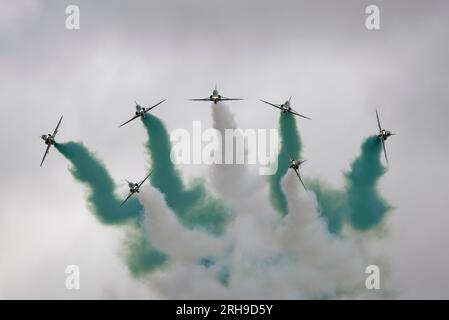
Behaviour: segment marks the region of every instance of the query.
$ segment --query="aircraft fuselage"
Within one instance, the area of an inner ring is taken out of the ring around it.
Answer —
[[[295,160],[291,160],[290,162],[290,166],[289,167],[294,169],[297,170],[299,169],[300,164],[301,163]]]
[[[136,115],[141,117],[142,118],[146,117],[145,116],[145,113],[146,109],[144,108],[141,109],[136,111],[135,113]]]
[[[221,95],[219,94],[217,90],[214,90],[211,96],[210,95],[210,100],[214,102],[214,104],[217,104],[221,99]]]
[[[130,182],[129,184],[128,182],[129,190],[132,194],[133,193],[139,192],[139,188],[138,184]]]
[[[54,145],[55,143],[55,142],[54,138],[52,134],[47,134],[49,135],[42,135],[41,137],[45,142],[46,145]]]
[[[385,142],[389,136],[390,137],[393,134],[390,131],[383,129],[379,132],[378,137],[384,140]]]
[[[285,103],[281,105],[282,112],[285,113],[289,112],[291,111],[291,107],[289,101],[286,101]]]

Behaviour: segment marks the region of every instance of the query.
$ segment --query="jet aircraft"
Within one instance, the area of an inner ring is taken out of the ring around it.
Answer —
[[[51,147],[51,146],[55,144],[55,137],[58,131],[58,129],[60,125],[63,118],[63,116],[62,115],[53,133],[45,134],[41,136],[47,146],[43,157],[40,164],[41,167],[43,163]]]
[[[389,136],[395,135],[396,134],[382,128],[380,122],[378,112],[376,109],[376,114],[379,131],[378,137],[380,140],[382,144],[384,153],[387,163],[388,163],[388,159],[386,149],[385,142]]]
[[[138,193],[140,192],[140,188],[145,181],[149,178],[152,172],[150,172],[141,182],[137,183],[131,182],[127,180],[126,181],[128,184],[129,189],[129,193],[125,200],[120,204],[120,207],[124,205],[133,194]]]
[[[229,101],[244,100],[240,98],[230,98],[224,97],[220,95],[217,89],[217,87],[216,85],[212,93],[209,97],[196,99],[189,99],[189,101],[210,101],[216,104],[220,101]]]
[[[141,118],[143,119],[145,117],[146,113],[159,105],[165,101],[167,100],[165,99],[161,101],[152,106],[147,108],[142,106],[136,102],[135,101],[136,106],[135,109],[136,107],[135,115],[129,120],[119,126],[119,128],[136,119],[140,117]]]
[[[298,116],[311,120],[311,118],[305,116],[300,114],[293,109],[291,107],[291,98],[292,98],[291,96],[288,100],[281,104],[275,104],[264,100],[260,100],[260,101],[279,109],[284,113],[290,113],[294,115]]]

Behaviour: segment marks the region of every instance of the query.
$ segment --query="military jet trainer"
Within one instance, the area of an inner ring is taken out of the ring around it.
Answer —
[[[45,152],[45,153],[40,164],[41,167],[49,151],[51,146],[55,144],[55,137],[58,131],[58,129],[60,125],[63,118],[63,116],[62,115],[53,133],[51,135],[50,133],[46,135],[47,134],[42,135],[41,137],[45,142],[45,143],[47,146]]]
[[[307,190],[303,181],[300,175],[299,168],[306,160],[300,161],[302,160],[296,160],[292,158],[291,157],[289,161],[290,163],[289,168],[293,169],[298,177],[300,181],[304,188],[305,189]]]
[[[193,99],[189,99],[189,101],[210,101],[216,104],[220,101],[229,101],[244,100],[241,98],[230,98],[224,97],[220,95],[217,89],[217,86],[215,86],[215,88],[210,96],[205,98]]]
[[[260,101],[279,109],[284,113],[290,113],[294,115],[298,116],[311,120],[311,118],[305,116],[300,114],[293,109],[291,107],[291,97],[290,98],[282,104],[275,104],[264,100],[260,100]]]
[[[129,191],[130,192],[126,199],[120,204],[120,207],[124,205],[133,194],[141,192],[139,190],[143,183],[149,178],[152,173],[151,171],[141,182],[137,183],[131,182],[127,180],[124,180],[128,183]]]
[[[382,129],[379,118],[378,112],[376,109],[376,114],[379,131],[378,137],[381,141],[383,148],[383,149],[385,156],[387,164],[388,162],[388,161],[385,143],[388,137],[389,137],[396,134],[387,130],[383,129]]]
[[[135,116],[133,117],[129,120],[119,126],[119,128],[136,119],[140,117],[141,118],[143,119],[144,118],[146,113],[159,105],[165,101],[167,100],[165,99],[152,106],[147,108],[143,107],[136,102],[135,101],[136,107]]]

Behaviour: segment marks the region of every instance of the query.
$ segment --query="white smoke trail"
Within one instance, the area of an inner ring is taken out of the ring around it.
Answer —
[[[213,164],[211,172],[213,186],[219,193],[230,200],[238,200],[238,204],[242,204],[242,199],[254,206],[256,203],[252,201],[251,197],[255,194],[261,193],[266,185],[260,176],[252,176],[246,166],[242,164],[234,164],[230,165],[224,164]],[[213,104],[212,109],[213,126],[224,137],[226,129],[237,129],[237,125],[234,116],[230,111],[228,105],[224,104],[219,105]],[[225,150],[224,145],[219,145],[217,149],[221,149],[221,153],[224,157]],[[242,143],[242,140],[237,140],[234,144]],[[239,149],[235,145],[233,149]],[[234,187],[229,188],[230,184]]]
[[[161,251],[167,254],[176,261],[185,261],[191,263],[197,262],[201,257],[205,257],[213,255],[223,250],[223,242],[212,236],[204,232],[189,229],[181,225],[173,211],[168,207],[162,194],[156,189],[152,187],[150,188],[142,188],[142,193],[139,194],[139,199],[145,208],[146,213],[144,223],[144,227],[152,244]]]
[[[238,245],[235,249],[240,255],[245,256],[265,251],[269,248],[273,249],[274,242],[266,235],[272,233],[273,227],[278,221],[280,217],[270,205],[269,198],[268,184],[266,182],[265,177],[251,173],[245,165],[231,164],[233,165],[219,164],[214,164],[211,170],[212,184],[224,201],[228,203],[236,212],[235,220],[229,228],[229,234]],[[237,129],[237,125],[234,117],[226,103],[221,105],[212,105],[212,115],[214,128],[218,130],[224,136],[225,129]],[[239,265],[238,261],[234,261],[234,265]],[[242,140],[237,140],[236,143],[242,143]]]
[[[251,173],[245,165],[235,164],[230,165],[222,164],[214,164],[211,168],[212,186],[228,204],[238,212],[238,218],[246,214],[257,214],[260,220],[266,219],[272,223],[280,217],[271,207],[269,199],[269,194],[268,185],[266,182],[266,177]],[[214,128],[218,130],[224,136],[224,129],[237,129],[237,125],[233,115],[226,103],[221,105],[212,105],[212,115]],[[243,142],[239,139],[235,144]]]
[[[145,209],[144,227],[147,232],[147,236],[154,247],[168,255],[170,259],[169,266],[151,275],[150,280],[150,289],[162,298],[179,299],[188,299],[197,298],[204,299],[211,298],[210,293],[214,293],[214,297],[225,289],[217,279],[218,265],[208,268],[200,264],[200,259],[211,257],[226,251],[226,240],[217,238],[202,231],[192,230],[181,225],[177,217],[167,205],[163,195],[156,189],[151,187],[142,189],[139,198]],[[221,296],[226,296],[222,292]]]
[[[289,214],[284,218],[282,226],[279,230],[283,248],[287,251],[296,253],[301,261],[298,265],[299,269],[294,279],[298,281],[298,285],[310,296],[319,293],[329,294],[333,296],[338,293],[342,294],[346,292],[359,292],[364,289],[364,271],[367,264],[364,261],[360,246],[355,243],[330,234],[324,221],[319,217],[315,195],[310,192],[306,192],[299,182],[295,173],[290,169],[282,181],[282,187],[288,202]]]

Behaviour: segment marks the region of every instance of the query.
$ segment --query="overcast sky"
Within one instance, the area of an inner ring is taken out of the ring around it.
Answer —
[[[449,298],[449,271],[448,161],[449,73],[448,1],[265,1],[199,1],[55,1],[0,0],[0,139],[2,154],[1,166],[0,239],[0,298],[145,298],[152,297],[151,291],[130,276],[119,255],[124,231],[101,225],[86,209],[84,188],[73,180],[67,169],[68,163],[53,149],[44,166],[38,167],[45,148],[39,136],[53,130],[60,115],[65,115],[57,141],[82,141],[102,159],[115,179],[122,182],[124,178],[138,179],[146,168],[147,156],[143,147],[146,136],[139,122],[117,130],[116,127],[132,115],[135,100],[147,105],[168,98],[155,112],[171,130],[182,127],[191,130],[193,120],[202,120],[205,126],[211,126],[210,106],[206,104],[188,102],[187,99],[208,96],[216,83],[223,95],[246,98],[231,105],[241,128],[277,128],[278,114],[257,99],[281,102],[291,96],[294,109],[313,118],[311,122],[298,120],[304,144],[304,157],[309,160],[305,176],[320,176],[334,186],[343,186],[343,172],[358,153],[363,138],[376,132],[375,108],[379,109],[383,126],[399,134],[387,142],[390,166],[380,185],[382,195],[394,206],[386,221],[388,233],[376,242],[379,251],[388,257],[402,298]],[[82,270],[83,290],[69,293],[64,286],[64,269],[67,264],[79,264]],[[78,4],[81,14],[81,30],[70,31],[65,28],[65,9],[70,4]],[[365,28],[365,7],[371,4],[380,6],[381,30],[370,31]],[[183,165],[181,169],[186,180],[206,172],[207,166]]]

